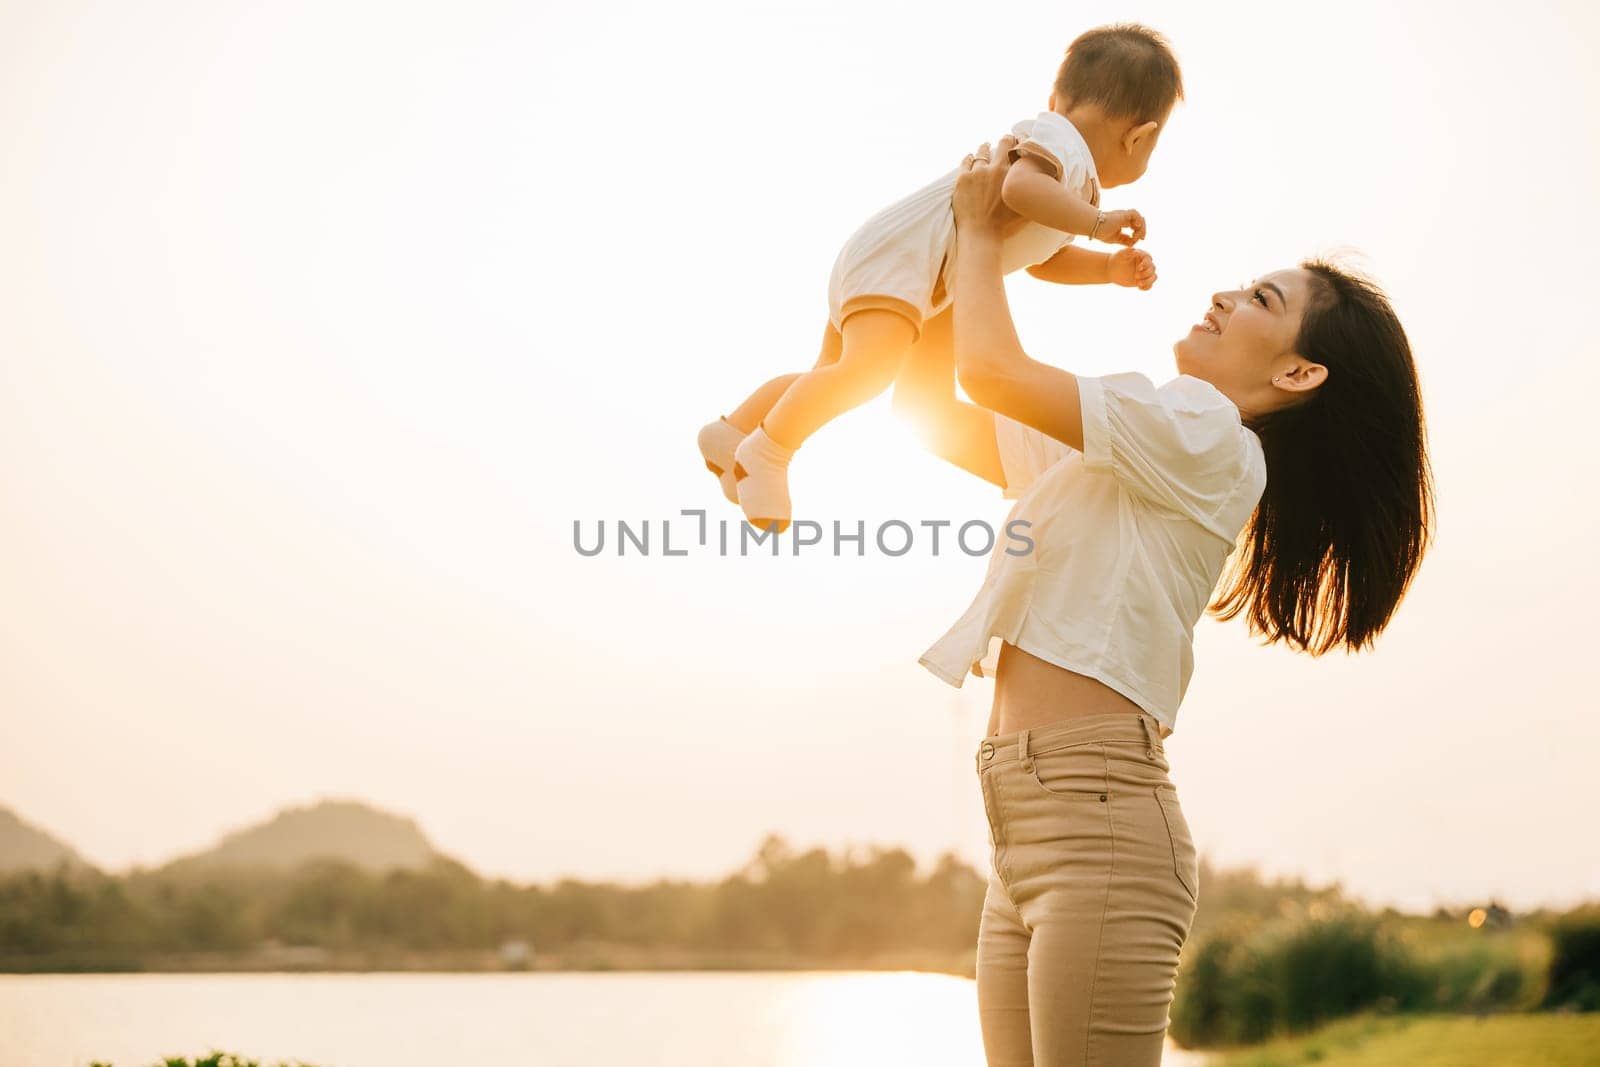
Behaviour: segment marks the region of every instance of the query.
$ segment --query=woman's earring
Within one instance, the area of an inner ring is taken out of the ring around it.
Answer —
[[[1278,382],[1279,380],[1278,376],[1274,376],[1271,380],[1273,381],[1271,382]]]

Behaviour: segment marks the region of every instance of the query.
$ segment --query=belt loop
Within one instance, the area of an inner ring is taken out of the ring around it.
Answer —
[[[1018,752],[1022,770],[1026,773],[1032,773],[1032,762],[1030,757],[1028,745],[1029,741],[1029,731],[1025,729],[1020,732],[1018,744]]]
[[[1145,733],[1147,744],[1147,757],[1153,760],[1156,756],[1156,747],[1158,735],[1151,724],[1149,716],[1141,713],[1139,717]]]

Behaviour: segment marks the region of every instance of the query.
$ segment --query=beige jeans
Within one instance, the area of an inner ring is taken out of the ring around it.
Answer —
[[[1198,902],[1196,849],[1170,779],[1157,721],[1148,715],[1123,712],[1084,717],[983,740],[975,760],[990,829],[992,869],[980,923],[976,987],[988,1067],[1155,1067],[1161,1059],[1181,948],[1188,935]]]

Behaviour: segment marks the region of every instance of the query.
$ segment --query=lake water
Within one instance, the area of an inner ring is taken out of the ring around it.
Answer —
[[[215,1048],[267,1062],[301,1060],[323,1067],[435,1067],[450,1063],[539,1067],[863,1067],[984,1067],[973,981],[956,977],[907,972],[625,973],[529,973],[0,975],[0,1067],[84,1067],[97,1058],[121,1067],[146,1067],[166,1056],[198,1056]],[[1169,1048],[1166,1067],[1196,1067],[1204,1058]]]

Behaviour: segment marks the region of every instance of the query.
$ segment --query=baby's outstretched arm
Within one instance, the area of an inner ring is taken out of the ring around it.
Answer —
[[[1004,180],[1002,198],[1008,208],[1037,223],[1064,232],[1122,245],[1131,245],[1145,237],[1145,223],[1138,211],[1101,211],[1061,184],[1036,157],[1023,155],[1012,164]]]
[[[1111,253],[1096,252],[1069,244],[1064,246],[1048,260],[1026,268],[1029,275],[1044,281],[1066,285],[1111,283],[1143,290],[1149,290],[1157,278],[1152,256],[1142,250],[1123,248]]]

